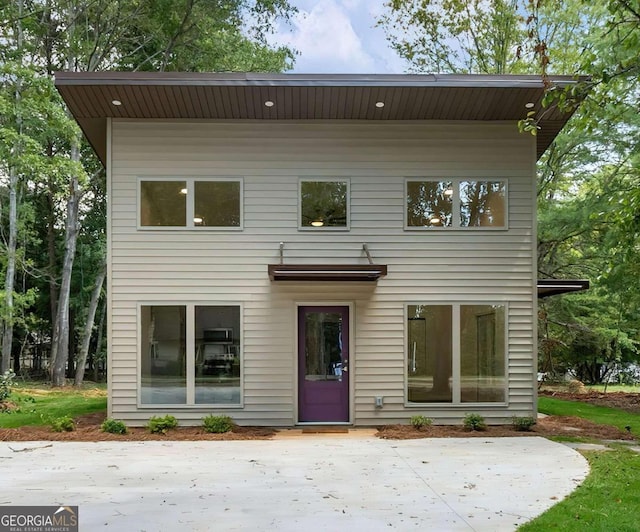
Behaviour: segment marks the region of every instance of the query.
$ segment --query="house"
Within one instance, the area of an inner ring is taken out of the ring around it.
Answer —
[[[327,75],[140,73],[57,73],[56,86],[106,168],[108,187],[108,257],[109,415],[141,426],[153,415],[172,413],[184,424],[198,424],[207,413],[227,413],[239,424],[286,426],[308,423],[372,425],[405,421],[420,413],[439,423],[460,423],[465,413],[481,413],[489,423],[509,422],[513,416],[536,415],[536,311],[537,307],[535,163],[569,118],[569,113],[541,106],[545,84],[536,76],[418,75]],[[539,115],[539,134],[520,133],[517,124],[531,109]],[[553,77],[548,82],[562,88],[576,83],[571,77]]]

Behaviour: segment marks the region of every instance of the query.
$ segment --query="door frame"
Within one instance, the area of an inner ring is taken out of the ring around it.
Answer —
[[[293,369],[293,388],[294,392],[293,401],[294,424],[303,426],[308,425],[352,425],[354,421],[355,390],[354,386],[356,361],[355,352],[355,304],[351,301],[338,301],[334,300],[326,301],[319,301],[315,300],[309,301],[305,300],[303,301],[295,301],[294,306],[294,313],[293,326],[294,332]],[[321,307],[340,306],[348,308],[349,322],[349,369],[348,373],[349,385],[349,421],[345,422],[301,422],[299,419],[299,364],[298,341],[299,337],[298,332],[299,328],[298,323],[299,307],[305,307],[307,306]]]

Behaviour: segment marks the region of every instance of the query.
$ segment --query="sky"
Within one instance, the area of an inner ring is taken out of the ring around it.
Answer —
[[[375,27],[377,18],[383,11],[384,0],[289,0],[291,4],[298,8],[298,12],[289,24],[281,24],[272,42],[289,46],[299,51],[292,73],[402,73],[407,70],[406,63],[388,46],[383,29]]]

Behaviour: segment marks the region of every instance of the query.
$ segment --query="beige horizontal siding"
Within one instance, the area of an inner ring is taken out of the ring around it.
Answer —
[[[295,424],[295,302],[341,302],[354,304],[354,350],[351,354],[353,422],[364,425],[403,421],[422,412],[442,423],[456,423],[471,406],[405,407],[404,392],[405,352],[404,305],[421,302],[506,302],[510,308],[508,328],[509,378],[507,407],[472,407],[492,422],[508,421],[512,415],[530,415],[535,391],[532,349],[534,336],[533,228],[533,138],[518,133],[515,123],[386,122],[308,122],[113,121],[112,130],[110,252],[111,414],[136,425],[167,409],[137,408],[137,305],[158,303],[243,304],[243,408],[220,409],[241,423],[283,426]],[[137,178],[159,176],[227,176],[244,178],[244,231],[137,230]],[[509,230],[404,231],[404,182],[407,177],[503,178],[508,180]],[[297,231],[299,177],[348,177],[351,185],[351,231],[327,232]],[[285,242],[285,263],[367,264],[361,243],[367,242],[375,262],[388,265],[389,274],[375,285],[356,283],[270,283],[266,264],[279,262],[279,242]],[[211,409],[170,408],[185,424],[197,424]],[[373,398],[384,395],[384,407],[376,410]]]

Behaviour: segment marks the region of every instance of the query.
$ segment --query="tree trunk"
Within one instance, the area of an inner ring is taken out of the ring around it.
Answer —
[[[69,189],[69,195],[67,201],[67,214],[65,228],[65,249],[57,309],[53,331],[51,362],[51,381],[53,386],[61,386],[65,385],[66,367],[69,356],[69,311],[71,280],[75,256],[78,232],[78,217],[79,203],[81,195],[77,176],[72,176]],[[71,158],[74,162],[78,162],[80,157],[79,148],[79,140],[71,147]]]
[[[96,341],[95,354],[93,360],[94,381],[98,383],[99,377],[99,360],[97,355],[100,351],[102,345],[102,341],[104,332],[104,324],[106,316],[107,310],[107,302],[105,297],[102,307],[100,317],[100,321],[98,327],[98,335]]]
[[[9,240],[7,248],[7,261],[4,291],[4,300],[5,312],[2,321],[2,355],[0,373],[3,373],[10,369],[13,338],[14,304],[13,297],[14,293],[17,238],[17,196],[18,176],[15,169],[11,169],[10,173],[9,192]]]
[[[88,355],[90,342],[97,308],[102,290],[102,288],[106,274],[106,261],[98,273],[94,284],[82,337],[82,340],[76,365],[74,386],[81,386],[83,382],[85,370],[85,366]]]
[[[7,261],[4,291],[4,300],[5,312],[2,318],[2,353],[0,361],[0,372],[4,373],[9,370],[11,363],[11,355],[13,344],[14,305],[14,292],[16,265],[17,235],[17,206],[18,170],[12,164],[9,173],[9,239],[7,249]],[[18,18],[16,25],[16,47],[20,55],[22,51],[23,37],[21,19],[23,11],[23,0],[18,0],[17,4]],[[16,129],[18,133],[22,134],[21,103],[21,82],[18,77],[15,91],[16,119]],[[21,149],[18,140],[13,147],[17,157]]]
[[[57,311],[57,307],[58,293],[56,277],[56,258],[55,209],[55,203],[53,191],[53,182],[50,178],[48,186],[47,201],[49,209],[47,227],[48,270],[50,278],[49,283],[50,311],[51,323],[54,322]]]

